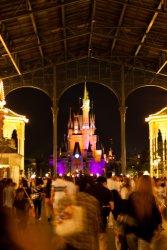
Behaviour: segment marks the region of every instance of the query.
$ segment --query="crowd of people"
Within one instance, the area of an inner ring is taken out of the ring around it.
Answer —
[[[79,177],[74,178],[67,176],[53,178],[49,177],[45,178],[21,179],[18,185],[14,183],[11,178],[0,180],[0,194],[1,216],[5,225],[0,225],[7,229],[3,232],[8,232],[6,237],[11,239],[6,241],[0,237],[0,249],[13,249],[11,250],[23,249],[13,239],[11,232],[7,226],[7,221],[11,221],[15,222],[15,229],[23,236],[30,218],[36,221],[40,221],[45,218],[52,227],[54,234],[59,236],[61,244],[55,243],[55,250],[108,250],[112,249],[123,250],[160,250],[167,246],[166,239],[163,234],[164,228],[164,222],[167,216],[167,182],[166,178],[152,178],[148,175],[139,174],[133,178],[120,176],[112,176],[112,173],[105,176],[94,177],[80,174]],[[114,232],[115,242],[113,246],[109,246],[109,227]]]

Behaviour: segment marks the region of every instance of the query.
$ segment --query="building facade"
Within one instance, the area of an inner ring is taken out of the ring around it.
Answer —
[[[167,176],[167,106],[156,113],[148,116],[145,120],[148,122],[149,126],[149,134],[150,154],[150,174],[153,178],[154,175],[156,177]]]
[[[12,178],[14,182],[18,183],[20,176],[24,174],[24,151],[25,129],[25,125],[28,121],[28,119],[24,116],[20,115],[5,107],[6,103],[4,93],[3,83],[4,82],[0,81],[0,178]]]

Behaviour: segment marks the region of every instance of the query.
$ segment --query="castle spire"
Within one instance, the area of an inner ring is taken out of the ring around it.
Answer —
[[[6,103],[4,93],[4,88],[2,80],[0,80],[0,108],[2,109]]]
[[[95,117],[93,109],[93,99],[91,103],[90,116],[90,126],[91,128],[95,128]]]
[[[71,108],[70,106],[69,114],[68,127],[70,129],[74,128],[73,127],[71,115]]]
[[[93,116],[94,112],[94,108],[93,110],[94,106],[93,99],[91,102],[91,113]]]
[[[96,150],[101,150],[101,145],[99,140],[99,136],[97,135]]]
[[[82,115],[81,109],[82,111],[81,107],[82,109],[82,99],[83,98],[79,97],[79,115]]]
[[[104,159],[104,148],[102,144],[101,146],[102,150],[101,155],[101,159]]]
[[[84,94],[84,100],[88,100],[89,98],[88,91],[87,90],[86,81],[85,81]]]

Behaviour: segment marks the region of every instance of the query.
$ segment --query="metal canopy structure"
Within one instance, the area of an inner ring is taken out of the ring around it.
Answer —
[[[2,0],[0,11],[0,78],[3,80],[7,93],[14,88],[21,86],[35,86],[45,90],[45,91],[52,94],[53,74],[52,66],[57,64],[57,90],[59,94],[71,84],[83,81],[85,76],[90,79],[106,84],[110,87],[119,95],[119,89],[120,65],[125,65],[125,83],[132,85],[127,87],[129,92],[135,87],[142,85],[156,85],[167,88],[166,80],[167,74],[167,0],[53,0],[16,0],[14,1]]]
[[[124,126],[123,122],[126,111],[125,106],[126,98],[131,92],[137,88],[145,86],[158,86],[167,90],[167,0],[17,0],[13,1],[1,0],[0,17],[0,77],[3,81],[6,95],[15,88],[30,86],[43,90],[50,96],[53,102],[57,102],[66,89],[73,85],[84,81],[86,76],[86,81],[93,81],[104,85],[113,91],[119,100],[122,123],[122,131],[124,131]],[[124,132],[122,136],[124,143],[125,139]],[[125,155],[125,152],[122,147],[122,154]],[[56,107],[57,103],[52,105]]]

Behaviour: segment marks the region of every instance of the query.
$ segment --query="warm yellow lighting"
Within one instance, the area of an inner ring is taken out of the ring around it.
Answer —
[[[23,122],[28,123],[29,120],[27,118],[23,117],[17,118],[19,117],[15,118],[17,117],[13,117],[7,116],[6,115],[3,117],[6,117],[4,118],[12,121],[15,122],[25,121]]]
[[[158,137],[159,133],[161,134],[162,138],[162,143],[164,143],[166,139],[167,131],[167,107],[164,107],[164,108],[154,114],[149,115],[146,119],[145,117],[145,121],[149,123],[149,130],[150,150],[150,173],[151,177],[156,176],[157,178],[167,174],[165,172],[165,170],[163,171],[159,169],[159,165],[161,162],[161,168],[164,169],[164,167],[166,164],[166,159],[167,155],[166,152],[165,147],[162,147],[161,151],[161,158],[158,154],[159,150]]]
[[[150,175],[148,171],[144,171],[143,175]]]
[[[101,150],[96,150],[97,154],[97,155],[101,156]]]
[[[20,115],[15,112],[14,112],[11,110],[7,108],[4,109],[5,116],[4,114],[5,119],[11,120],[12,121],[16,122],[20,121],[18,122],[22,121],[26,123],[28,123],[29,120],[24,116],[22,115]]]
[[[167,109],[167,107],[166,107],[162,109],[156,113],[151,115],[148,116],[150,117],[145,118],[145,121],[148,122],[154,119],[160,119],[164,118],[166,121],[167,117],[167,112],[164,111]]]
[[[11,166],[4,164],[0,164],[0,168],[7,168]]]

